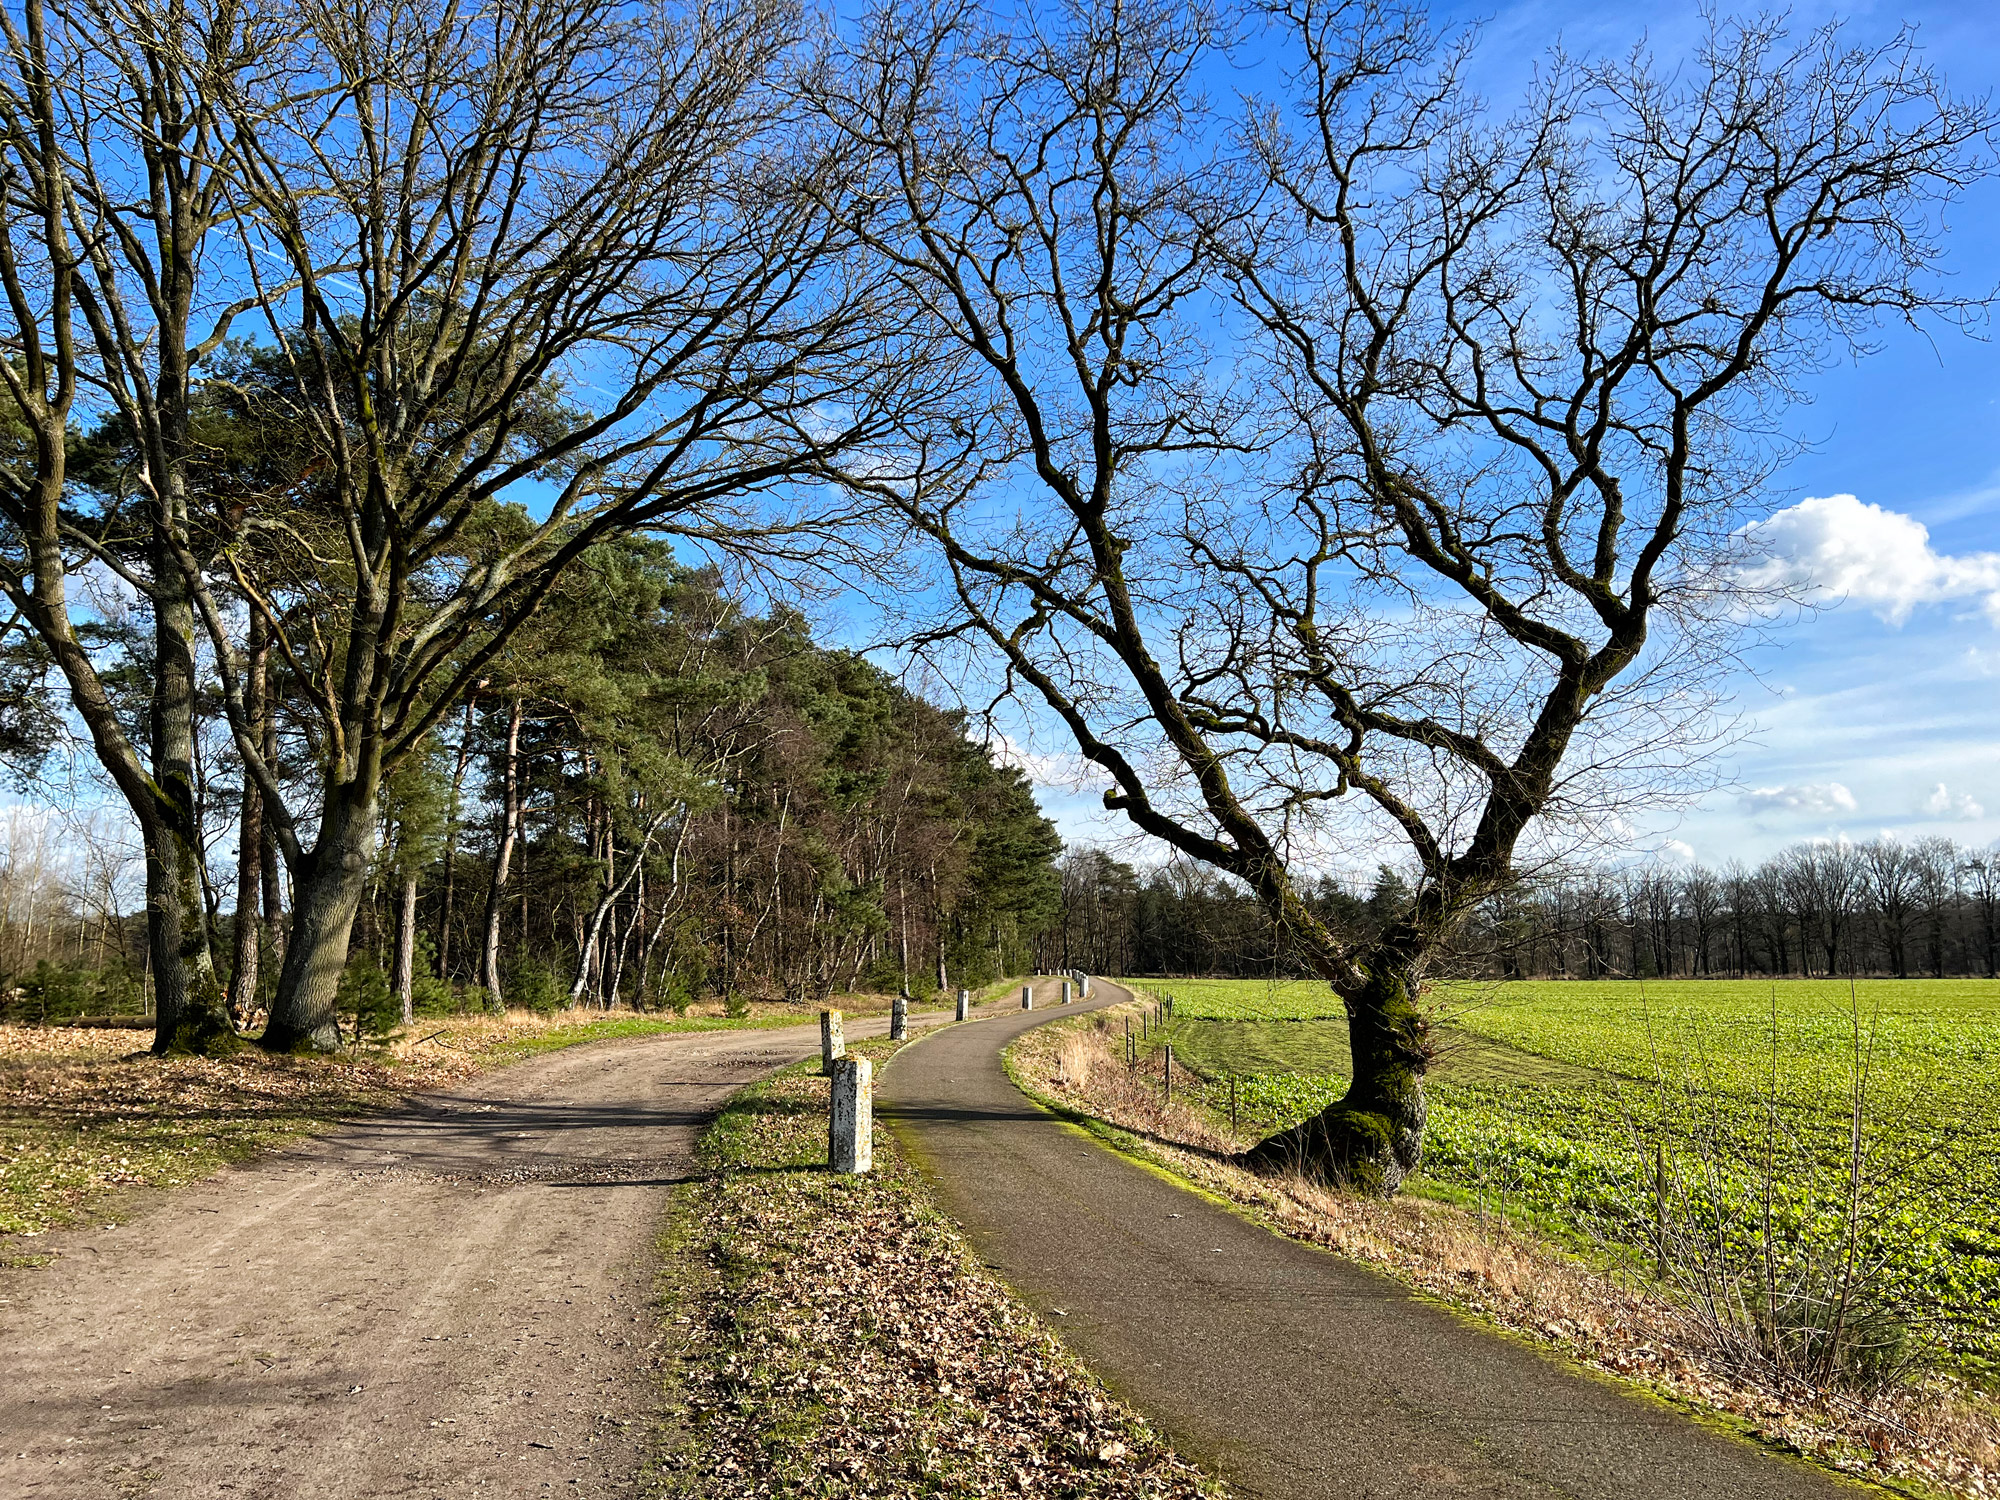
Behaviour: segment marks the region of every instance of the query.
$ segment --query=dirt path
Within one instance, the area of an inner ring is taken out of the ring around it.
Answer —
[[[625,1496],[634,1490],[654,1401],[653,1247],[671,1187],[688,1175],[700,1126],[746,1081],[817,1050],[817,1027],[675,1035],[579,1047],[511,1068],[401,1113],[356,1124],[165,1197],[122,1227],[72,1231],[32,1243],[61,1257],[45,1269],[0,1272],[0,1497],[71,1500],[111,1497],[262,1497]],[[880,1034],[885,1021],[851,1021],[850,1035]]]
[[[877,1096],[880,1115],[902,1134],[983,1256],[1117,1392],[1164,1428],[1184,1454],[1212,1466],[1248,1495],[1299,1500],[1402,1500],[1406,1497],[1588,1497],[1592,1500],[1854,1500],[1873,1492],[1737,1439],[1457,1317],[1377,1272],[1272,1233],[1120,1157],[1033,1106],[1004,1075],[999,1054],[1020,1032],[1050,1016],[1015,1012],[939,1034],[901,1052],[884,1071]],[[1101,981],[1096,1006],[1125,996]]]

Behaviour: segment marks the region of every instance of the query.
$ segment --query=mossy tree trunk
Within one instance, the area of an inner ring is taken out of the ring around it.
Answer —
[[[1261,1171],[1296,1169],[1317,1180],[1384,1194],[1393,1194],[1420,1163],[1427,1115],[1425,1079],[1431,1053],[1427,1021],[1420,1003],[1420,982],[1416,965],[1403,953],[1386,949],[1359,961],[1360,983],[1347,985],[1343,997],[1348,1015],[1352,1066],[1350,1085],[1342,1098],[1319,1114],[1262,1141],[1244,1156],[1247,1164]]]

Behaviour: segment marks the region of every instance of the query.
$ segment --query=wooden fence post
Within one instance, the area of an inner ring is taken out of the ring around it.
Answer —
[[[821,1014],[822,1048],[822,1071],[825,1076],[832,1076],[834,1063],[844,1057],[844,1035],[841,1011],[824,1009]]]
[[[864,1175],[872,1169],[872,1065],[866,1058],[843,1058],[833,1064],[829,1133],[829,1167],[833,1172]]]
[[[1169,1042],[1164,1048],[1163,1089],[1163,1104],[1171,1104],[1171,1081],[1173,1062],[1173,1055],[1172,1046]]]

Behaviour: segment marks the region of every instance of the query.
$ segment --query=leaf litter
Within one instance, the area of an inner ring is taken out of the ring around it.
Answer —
[[[1045,1325],[980,1264],[885,1132],[877,1131],[873,1175],[841,1178],[825,1171],[828,1085],[795,1072],[740,1096],[707,1139],[709,1179],[686,1192],[676,1225],[669,1298],[686,1336],[670,1385],[674,1411],[659,1469],[661,1492],[688,1500],[805,1496],[1155,1497],[1172,1500],[1227,1494],[1221,1484],[1175,1454],[1165,1439],[1102,1387]],[[880,1056],[894,1047],[872,1043],[849,1050]]]

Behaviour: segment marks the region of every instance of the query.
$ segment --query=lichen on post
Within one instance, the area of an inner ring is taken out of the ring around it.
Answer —
[[[831,1067],[832,1083],[829,1122],[829,1169],[837,1173],[864,1174],[872,1169],[872,1065],[866,1058],[842,1058],[834,1061]]]
[[[844,1036],[842,1014],[839,1010],[822,1010],[821,1015],[822,1051],[822,1073],[832,1077],[834,1063],[844,1057]]]

